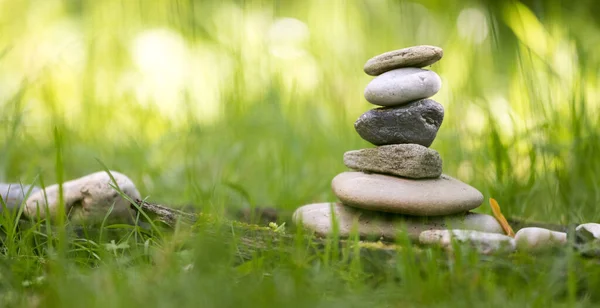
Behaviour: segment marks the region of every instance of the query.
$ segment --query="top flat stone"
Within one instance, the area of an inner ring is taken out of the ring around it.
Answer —
[[[332,190],[344,205],[351,206],[368,210],[387,212],[418,216],[434,216],[455,214],[468,211],[477,208],[483,201],[483,195],[475,188],[458,180],[443,174],[438,179],[408,179],[378,174],[368,174],[360,172],[343,172],[332,179]]]
[[[364,66],[364,70],[368,75],[375,76],[394,69],[406,67],[412,67],[421,68],[435,63],[443,57],[443,50],[439,47],[427,45],[421,45],[387,52],[376,56],[368,60]]]

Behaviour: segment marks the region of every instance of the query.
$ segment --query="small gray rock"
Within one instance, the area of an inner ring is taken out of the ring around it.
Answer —
[[[318,235],[324,237],[333,233],[332,219],[335,218],[337,224],[340,237],[345,238],[349,236],[353,230],[357,230],[361,238],[382,238],[386,240],[393,241],[400,235],[401,231],[406,231],[409,238],[417,240],[421,232],[428,230],[436,230],[452,228],[457,228],[503,234],[503,230],[501,226],[493,216],[469,212],[449,216],[427,217],[407,216],[359,209],[346,206],[340,203],[317,203],[300,207],[294,212],[293,221],[297,224],[301,224],[306,228],[313,231]]]
[[[587,242],[592,241],[600,241],[600,224],[596,223],[586,223],[580,225],[576,227],[576,239],[579,241]]]
[[[31,187],[31,185],[23,185],[16,183],[4,184],[6,183],[0,183],[0,196],[8,209],[11,209],[19,207],[31,188],[31,195],[41,189],[38,187]],[[3,207],[0,207],[0,211],[2,211]]]
[[[417,68],[400,68],[382,74],[372,80],[365,89],[364,94],[365,99],[373,104],[383,106],[395,106],[402,105],[417,100],[430,97],[436,94],[441,89],[441,79],[435,72]]]
[[[575,245],[578,250],[582,255],[592,257],[600,257],[600,224],[596,223],[586,223],[580,225],[576,227],[575,232]]]
[[[432,144],[443,121],[444,115],[444,109],[442,105],[431,99],[423,99],[403,106],[372,109],[360,116],[354,125],[357,132],[363,139],[375,145],[401,144],[410,143],[419,144],[423,146],[428,147]]]
[[[542,250],[554,247],[564,246],[567,242],[567,234],[563,232],[559,232],[537,227],[527,227],[519,230],[515,235],[515,239],[518,249],[528,251]]]
[[[442,173],[442,161],[438,152],[432,149],[416,144],[397,144],[393,145],[386,145],[374,148],[349,151],[344,154],[344,164],[350,168],[359,171],[386,174],[410,178],[438,178]]]
[[[332,190],[344,205],[370,210],[419,216],[439,216],[457,214],[477,208],[483,201],[483,195],[478,190],[467,184],[443,174],[438,179],[410,179],[378,174],[367,174],[360,172],[343,172],[332,179]]]
[[[114,184],[109,175],[104,170],[70,181],[63,183],[63,195],[65,206],[65,210],[71,222],[76,223],[94,224],[102,222],[111,207],[114,207],[106,220],[110,222],[131,222],[133,215],[130,202],[118,193],[111,185]],[[24,213],[27,217],[34,219],[42,219],[56,216],[59,202],[59,185],[55,184],[47,187],[30,196],[26,201]],[[119,189],[133,200],[141,199],[140,194],[131,180],[127,176],[114,171],[110,171]]]
[[[440,60],[443,56],[443,51],[440,47],[425,45],[420,45],[387,52],[376,56],[368,60],[364,66],[364,72],[370,75],[376,76],[388,71],[399,68],[408,67],[415,67],[419,68],[430,65]]]
[[[458,242],[470,245],[483,254],[507,253],[514,252],[516,247],[514,238],[501,234],[468,230],[428,230],[421,233],[419,237],[420,243],[424,245],[439,245],[444,248],[451,251],[452,249],[452,239]]]

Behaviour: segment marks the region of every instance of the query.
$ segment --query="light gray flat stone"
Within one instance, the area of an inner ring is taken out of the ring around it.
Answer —
[[[387,52],[376,56],[368,60],[364,66],[364,71],[369,75],[376,76],[388,71],[399,68],[408,67],[414,67],[419,68],[430,65],[440,60],[443,56],[443,50],[439,47],[427,45],[420,45]]]
[[[133,211],[130,207],[131,203],[118,193],[111,185],[112,181],[106,172],[101,171],[70,181],[63,183],[63,195],[65,206],[65,210],[71,222],[90,224],[101,223],[113,204],[115,206],[106,220],[110,222],[131,222]],[[43,219],[49,217],[56,217],[59,201],[59,184],[54,184],[31,195],[26,201],[24,213],[27,217],[34,219]],[[133,200],[141,199],[140,194],[131,180],[127,176],[114,171],[110,171],[118,187]]]
[[[390,212],[408,215],[423,216],[437,216],[461,213],[477,208],[483,201],[483,195],[476,189],[467,184],[443,174],[438,179],[408,179],[378,174],[367,174],[360,172],[343,172],[332,179],[332,189],[335,195],[346,205],[368,210]]]
[[[8,209],[18,208],[21,204],[23,202],[24,198],[31,188],[31,194],[32,194],[41,189],[38,187],[31,187],[31,185],[22,185],[18,183],[0,183],[0,196]],[[0,211],[2,211],[3,207],[0,207]]]
[[[398,144],[396,145],[387,145],[374,148],[364,149],[346,152],[343,159],[344,163],[347,167],[358,171],[393,175],[403,177],[419,179],[422,178],[438,178],[442,173],[442,160],[438,152],[423,146],[416,144]]]
[[[452,228],[456,228],[497,233],[503,233],[503,229],[494,217],[488,215],[473,213],[463,213],[456,215],[432,217],[419,217],[370,211],[345,206],[340,203],[318,203],[303,206],[297,209],[293,216],[293,222],[301,224],[306,228],[313,231],[320,236],[324,237],[333,233],[332,217],[334,217],[339,228],[338,233],[341,237],[348,237],[353,230],[357,230],[361,238],[382,238],[386,240],[394,240],[405,231],[410,239],[417,239],[422,232],[428,230],[438,230]]]
[[[563,246],[567,243],[567,234],[563,232],[559,232],[537,227],[521,228],[515,235],[515,240],[517,244],[517,248],[520,250],[540,250],[554,247]]]
[[[456,229],[454,230],[430,230],[422,232],[419,237],[420,243],[424,245],[439,245],[444,248],[449,250],[453,250],[452,245],[452,240],[474,247],[479,252],[483,254],[508,253],[515,251],[516,247],[514,239],[503,234]]]
[[[430,97],[436,94],[440,89],[442,84],[440,78],[435,72],[417,68],[400,68],[383,73],[372,80],[365,89],[364,94],[365,99],[373,104],[383,106],[396,106],[405,104],[414,101]]]
[[[418,144],[428,147],[432,144],[443,121],[444,115],[444,109],[442,105],[431,99],[425,99],[394,107],[378,108],[367,111],[358,118],[354,125],[357,132],[363,139],[375,145],[402,144]]]

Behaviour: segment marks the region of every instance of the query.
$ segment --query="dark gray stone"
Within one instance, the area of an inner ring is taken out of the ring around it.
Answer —
[[[424,99],[401,106],[395,107],[388,107],[372,109],[361,115],[355,123],[355,128],[359,135],[365,140],[375,145],[402,144],[410,143],[419,144],[428,147],[432,144],[442,123],[444,115],[444,110],[442,105],[431,99]]]
[[[31,186],[29,185],[23,185],[16,183],[9,183],[11,184],[4,183],[0,183],[0,196],[8,209],[12,209],[18,207],[22,202],[24,198],[27,194]],[[31,188],[31,194],[32,194],[40,190],[40,187],[35,187]],[[0,212],[4,208],[0,206]]]
[[[359,171],[386,174],[416,179],[423,178],[438,178],[442,173],[442,161],[438,152],[418,144],[397,144],[393,145],[386,145],[373,148],[349,151],[344,154],[344,164],[350,168]]]

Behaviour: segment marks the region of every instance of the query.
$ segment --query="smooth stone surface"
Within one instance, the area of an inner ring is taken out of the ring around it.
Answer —
[[[318,235],[324,237],[333,232],[332,219],[332,212],[335,217],[339,228],[339,236],[348,237],[355,226],[361,238],[382,238],[390,241],[396,239],[405,230],[409,238],[417,239],[424,230],[435,230],[453,228],[467,229],[495,233],[503,233],[503,229],[494,217],[488,215],[473,213],[462,213],[457,215],[432,217],[417,217],[363,210],[345,206],[340,203],[317,203],[300,207],[294,212],[293,221],[297,224],[301,223],[306,228],[313,231]]]
[[[8,209],[13,209],[19,207],[30,189],[32,194],[40,190],[40,187],[31,187],[31,185],[22,185],[18,183],[0,183],[0,196]],[[2,211],[4,207],[0,207],[0,211]]]
[[[109,210],[114,203],[114,207],[107,220],[111,222],[131,222],[133,211],[130,207],[131,203],[120,195],[111,185],[112,181],[106,172],[101,171],[70,181],[63,183],[63,193],[65,205],[65,211],[72,222],[91,224],[102,222]],[[30,196],[26,201],[24,213],[30,218],[37,219],[39,210],[39,218],[56,217],[59,199],[59,185],[55,184],[45,188],[45,193],[41,190]],[[120,189],[133,200],[141,199],[140,194],[131,180],[127,176],[114,171],[110,171]]]
[[[563,232],[559,232],[536,227],[521,228],[515,235],[515,240],[517,244],[517,248],[520,250],[540,250],[565,245],[567,242],[567,234]]]
[[[405,105],[397,107],[378,108],[370,110],[360,116],[357,120],[354,125],[357,132],[363,139],[375,145],[404,144],[417,144],[428,147],[432,144],[443,121],[444,115],[444,109],[442,105],[431,99],[424,99]]]
[[[483,232],[468,230],[429,230],[421,233],[419,237],[420,243],[424,245],[439,245],[446,249],[452,250],[452,239],[458,242],[467,244],[475,248],[481,253],[485,254],[502,253],[509,253],[515,251],[516,247],[514,239],[508,236],[502,234]]]
[[[364,72],[372,76],[376,76],[388,71],[399,68],[408,67],[414,67],[418,68],[430,65],[440,60],[443,56],[443,50],[439,47],[427,45],[420,45],[387,52],[376,56],[368,60],[364,66]]]
[[[435,216],[457,214],[477,208],[483,201],[483,195],[476,189],[460,181],[443,174],[438,179],[408,179],[385,175],[375,174],[367,174],[360,172],[343,172],[332,179],[332,188],[335,195],[346,205],[368,210],[390,212],[408,215],[425,216]]]
[[[387,145],[374,148],[364,149],[346,152],[343,159],[345,165],[349,168],[359,171],[386,174],[410,178],[438,178],[442,173],[442,161],[439,152],[417,144],[398,144],[396,145]]]
[[[366,100],[373,104],[383,106],[396,106],[405,104],[413,101],[430,97],[436,94],[441,89],[441,79],[435,72],[417,68],[401,68],[386,72],[373,79],[367,86],[364,92],[364,96]]]

